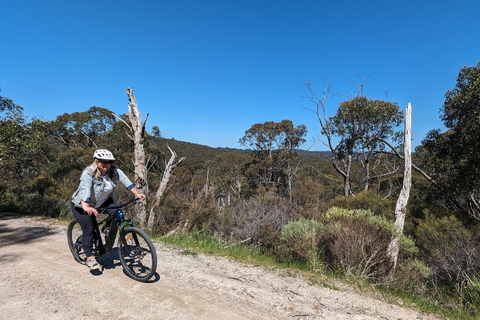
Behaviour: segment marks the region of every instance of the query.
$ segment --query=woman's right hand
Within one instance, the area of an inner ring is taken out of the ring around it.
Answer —
[[[95,217],[98,216],[98,212],[97,211],[94,207],[90,207],[89,203],[82,201],[81,202],[82,208],[90,217],[93,213],[95,216]]]

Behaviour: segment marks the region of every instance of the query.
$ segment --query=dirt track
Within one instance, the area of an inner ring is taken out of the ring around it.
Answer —
[[[183,250],[168,248],[158,242],[156,245],[159,260],[156,278],[149,283],[136,282],[125,275],[119,262],[111,257],[101,260],[106,265],[102,275],[93,276],[87,268],[73,260],[66,241],[66,226],[50,225],[45,222],[0,213],[0,284],[2,291],[0,299],[0,319],[221,319],[424,319],[437,319],[431,315],[423,315],[415,311],[356,293],[349,289],[335,290],[318,285],[313,287],[303,277],[291,277],[282,272],[233,262],[226,259],[199,254],[195,256],[182,254]]]

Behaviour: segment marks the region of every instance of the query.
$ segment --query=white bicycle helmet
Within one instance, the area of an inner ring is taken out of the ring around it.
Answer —
[[[115,159],[112,153],[109,151],[105,149],[99,149],[94,152],[93,157],[94,159],[111,160],[115,160]]]

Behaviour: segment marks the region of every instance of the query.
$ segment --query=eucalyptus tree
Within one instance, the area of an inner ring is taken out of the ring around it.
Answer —
[[[356,96],[353,99],[340,103],[337,113],[332,118],[333,127],[331,132],[341,138],[338,150],[340,157],[352,157],[357,154],[360,158],[365,171],[364,182],[364,190],[368,190],[371,177],[371,161],[376,155],[385,151],[385,141],[395,144],[401,136],[401,132],[397,129],[402,122],[403,114],[399,109],[398,103],[394,103],[381,100],[372,99],[362,96]]]
[[[283,120],[279,122],[268,121],[262,124],[260,123],[255,124],[245,132],[245,135],[238,141],[242,144],[253,148],[253,153],[256,162],[247,170],[257,183],[264,185],[266,187],[273,187],[279,189],[285,189],[291,196],[292,186],[291,182],[295,172],[292,168],[293,163],[297,158],[295,150],[305,142],[305,137],[307,133],[307,129],[305,125],[301,124],[295,127],[291,120]]]
[[[468,211],[475,219],[480,220],[480,122],[480,62],[475,66],[468,66],[461,68],[456,81],[456,86],[446,93],[444,103],[440,111],[441,119],[447,129],[443,134],[440,130],[431,130],[422,142],[425,159],[425,164],[431,168],[432,176],[438,184],[449,196],[444,198],[450,200],[445,203],[451,209],[463,209]]]
[[[208,174],[211,188],[213,189],[214,195],[219,205],[230,205],[232,201],[239,200],[242,194],[242,189],[246,181],[245,169],[252,160],[251,155],[238,151],[230,151],[218,155],[213,159],[208,161],[206,164]]]
[[[312,88],[311,83],[304,84],[310,93],[303,95],[314,104],[313,108],[304,106],[305,109],[314,113],[319,121],[322,135],[324,139],[319,140],[329,149],[331,154],[330,161],[337,172],[343,179],[343,196],[349,196],[353,194],[351,183],[353,161],[356,155],[360,155],[365,168],[364,183],[364,189],[368,189],[370,180],[370,161],[376,154],[384,149],[384,140],[395,140],[400,134],[395,130],[401,122],[402,114],[399,110],[398,104],[379,100],[375,100],[365,97],[362,89],[354,98],[340,103],[334,116],[328,116],[326,105],[330,91],[330,86],[326,85],[321,96],[317,95]]]
[[[115,118],[110,110],[95,106],[93,106],[84,112],[64,113],[63,115],[57,116],[56,120],[51,122],[50,127],[49,134],[59,140],[67,147],[82,147],[86,148],[91,147],[98,147],[101,143],[102,137],[111,130],[115,122]]]
[[[20,187],[25,186],[28,181],[38,175],[48,160],[45,153],[46,143],[43,121],[35,118],[30,121],[23,113],[23,108],[13,102],[13,100],[6,98],[2,98],[3,102],[7,101],[1,109],[6,113],[0,117],[0,173],[1,175],[0,184],[4,184],[9,187]]]
[[[262,124],[260,123],[254,124],[251,128],[246,131],[244,136],[238,141],[243,145],[247,145],[253,148],[254,154],[261,159],[268,157],[272,157],[274,150],[280,150],[289,152],[298,147],[306,141],[304,138],[307,132],[306,126],[302,124],[295,127],[291,120],[283,120],[280,122],[268,121]]]
[[[306,83],[305,85],[310,93],[304,95],[314,106],[313,108],[302,106],[307,110],[313,112],[316,116],[320,125],[320,134],[326,139],[320,139],[321,143],[329,149],[330,153],[330,161],[338,174],[340,174],[343,179],[343,192],[345,197],[349,196],[351,192],[350,187],[350,176],[352,164],[352,152],[349,154],[345,154],[345,150],[353,149],[353,145],[347,141],[343,141],[343,146],[336,143],[336,137],[334,125],[332,118],[327,115],[327,107],[326,105],[331,88],[327,83],[323,91],[321,96],[317,95],[313,89],[310,83]]]
[[[16,104],[15,104],[13,100],[7,97],[4,97],[0,95],[0,112],[9,111],[19,110],[23,110],[23,108]],[[1,86],[0,88],[0,93],[1,91]]]

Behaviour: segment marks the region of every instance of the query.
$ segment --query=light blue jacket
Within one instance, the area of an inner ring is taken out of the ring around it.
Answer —
[[[91,207],[95,201],[92,202],[92,195],[94,199],[98,199],[104,187],[104,180],[91,175],[94,169],[93,166],[88,166],[83,172],[81,176],[79,186],[73,195],[71,200],[74,205],[81,208],[81,200],[90,203]],[[123,172],[119,169],[112,167],[108,172],[113,185],[112,198],[116,203],[117,199],[116,187],[119,181],[129,190],[135,187],[135,186]]]

